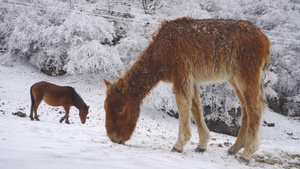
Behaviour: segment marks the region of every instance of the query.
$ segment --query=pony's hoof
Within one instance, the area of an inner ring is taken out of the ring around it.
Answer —
[[[67,124],[70,124],[70,122],[68,121],[64,122]]]
[[[228,155],[235,155],[235,153],[234,153],[229,150],[227,151]]]
[[[239,162],[246,164],[249,164],[250,160],[251,159],[246,159],[242,157],[240,157],[239,160]]]
[[[36,117],[35,119],[36,121],[40,121],[39,118]]]
[[[62,123],[64,120],[65,119],[62,119],[58,122]]]
[[[173,147],[174,148],[170,151],[174,152],[181,153],[183,152]]]
[[[237,150],[236,150],[234,145],[232,146],[228,149],[228,155],[234,155],[239,151]]]
[[[205,151],[207,149],[203,149],[198,147],[195,149],[195,152],[201,153]]]

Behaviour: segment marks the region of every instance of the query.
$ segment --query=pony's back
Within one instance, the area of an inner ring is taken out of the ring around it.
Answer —
[[[175,68],[176,69],[180,68],[183,64],[188,64],[190,67],[196,80],[203,82],[217,81],[225,79],[226,80],[233,74],[235,74],[240,71],[245,71],[245,67],[251,72],[263,67],[269,64],[270,52],[270,43],[267,37],[256,27],[249,21],[216,19],[195,20],[188,18],[182,18],[172,21],[164,21],[160,29],[153,36],[153,41],[150,45],[147,50],[154,50],[149,52],[153,53],[153,57],[158,60],[163,64],[167,65],[169,69]]]

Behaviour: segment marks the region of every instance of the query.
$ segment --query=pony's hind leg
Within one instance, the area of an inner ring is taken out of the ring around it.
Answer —
[[[247,114],[247,118],[248,124],[247,122],[245,141],[244,150],[241,155],[240,158],[245,161],[249,162],[253,153],[258,149],[259,145],[259,141],[258,136],[262,111],[260,104],[258,100],[259,95],[259,91],[254,91],[256,90],[252,88],[252,89],[245,93],[244,96],[246,104]]]
[[[35,105],[34,110],[34,118],[36,121],[40,121],[37,114],[37,107]]]
[[[191,103],[192,93],[192,87],[190,82],[188,79],[188,82],[184,83],[185,84],[186,85],[181,86],[183,83],[180,82],[176,83],[174,83],[174,89],[179,115],[179,129],[177,141],[173,147],[172,151],[178,152],[182,152],[183,151],[183,147],[190,138],[191,137],[190,120]]]
[[[65,112],[65,116],[62,117],[60,121],[61,124],[65,119],[65,123],[70,124],[69,119],[69,113],[70,107],[66,106],[64,106]]]
[[[242,124],[240,131],[243,137],[240,137],[240,142],[237,138],[237,143],[234,145],[238,147],[233,148],[235,151],[243,145],[244,145],[244,150],[241,155],[240,159],[246,162],[249,162],[251,158],[252,154],[254,154],[257,149],[258,149],[259,145],[258,133],[259,133],[260,122],[262,114],[262,106],[261,108],[262,103],[260,103],[260,77],[259,79],[260,74],[258,73],[252,73],[251,76],[248,76],[247,81],[241,80],[237,84],[238,88],[243,99],[244,100],[245,108],[246,113],[244,112]]]
[[[247,122],[247,113],[246,108],[245,101],[241,94],[241,93],[236,84],[234,80],[230,80],[229,82],[234,89],[235,93],[238,98],[239,99],[242,110],[242,120],[238,135],[236,140],[234,144],[234,145],[231,146],[228,151],[231,154],[236,154],[240,149],[244,147],[246,134]]]
[[[32,110],[34,113],[34,118],[36,121],[40,121],[38,117],[37,112],[38,107],[40,104],[42,100],[43,99],[36,99],[35,102],[34,106],[31,108],[31,115],[30,115],[32,120],[33,120],[32,115]]]
[[[33,114],[33,106],[31,106],[30,113],[30,114],[29,118],[33,121],[34,121]]]
[[[196,149],[194,150],[197,152],[202,152],[206,150],[208,141],[209,141],[210,136],[209,134],[209,130],[206,125],[202,111],[201,101],[199,95],[198,88],[197,84],[194,84],[194,93],[192,101],[192,114],[194,118],[197,127],[199,138],[199,142]]]
[[[32,91],[34,84],[30,89],[31,103],[30,115],[29,116],[32,121],[34,120],[33,115],[33,113],[34,109],[33,111],[35,103],[35,99]]]

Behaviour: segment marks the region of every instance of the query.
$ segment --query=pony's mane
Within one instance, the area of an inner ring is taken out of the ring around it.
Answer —
[[[72,97],[76,105],[80,106],[78,107],[84,106],[85,109],[87,109],[87,106],[81,97],[75,90],[73,87],[70,87],[72,91]]]

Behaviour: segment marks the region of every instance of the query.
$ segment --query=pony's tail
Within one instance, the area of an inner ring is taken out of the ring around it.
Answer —
[[[35,102],[34,95],[33,97],[32,89],[34,85],[30,88],[31,104],[31,108],[34,106]]]
[[[270,56],[265,60],[265,64],[263,65],[260,79],[260,105],[262,112],[266,112],[265,111],[267,107],[267,101],[266,96],[264,90],[265,85],[264,81],[266,77],[266,71],[268,70],[270,63]]]

